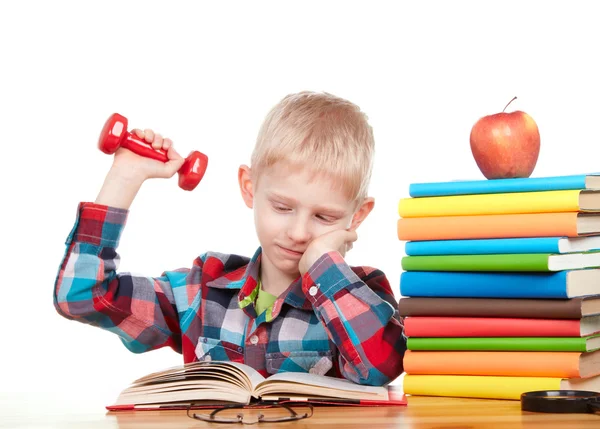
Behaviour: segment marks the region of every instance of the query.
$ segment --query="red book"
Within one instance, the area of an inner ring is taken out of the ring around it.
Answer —
[[[591,316],[578,319],[489,318],[481,317],[434,317],[414,316],[404,318],[405,334],[409,337],[581,337],[600,332],[600,316]]]

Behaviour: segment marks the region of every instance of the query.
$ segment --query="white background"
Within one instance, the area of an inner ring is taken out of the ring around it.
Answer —
[[[104,120],[115,111],[127,116],[132,127],[150,127],[172,138],[182,155],[196,148],[210,156],[209,170],[194,192],[180,191],[175,179],[146,182],[133,205],[120,249],[121,269],[151,275],[190,264],[197,255],[208,250],[251,255],[257,247],[251,211],[244,206],[237,190],[237,167],[248,161],[258,129],[267,111],[286,94],[302,90],[326,91],[352,100],[368,114],[376,136],[376,159],[370,194],[376,198],[376,208],[359,230],[359,240],[348,256],[349,264],[377,266],[385,271],[397,295],[403,246],[396,236],[397,203],[412,182],[482,178],[469,149],[469,131],[479,117],[499,112],[513,96],[519,97],[508,109],[528,112],[538,124],[542,138],[541,151],[534,176],[570,174],[598,171],[600,99],[598,49],[600,30],[591,2],[566,1],[316,2],[259,2],[107,1],[91,2],[6,1],[0,4],[0,120],[2,143],[2,253],[1,336],[1,392],[40,391],[98,393],[100,406],[111,401],[125,384],[148,372],[181,363],[181,357],[168,348],[136,356],[125,349],[115,335],[59,317],[52,304],[53,285],[79,201],[94,201],[112,161],[95,147]]]

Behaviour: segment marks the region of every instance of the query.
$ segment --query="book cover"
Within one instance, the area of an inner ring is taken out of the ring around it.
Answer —
[[[600,177],[596,173],[586,174],[520,178],[499,179],[491,180],[472,180],[437,182],[419,183],[409,184],[409,195],[412,197],[423,197],[453,195],[482,194],[520,192],[530,192],[560,190],[600,189]]]
[[[600,333],[600,316],[588,316],[581,319],[547,319],[492,317],[464,317],[410,316],[404,318],[404,334],[409,337],[539,337],[582,337]]]
[[[548,237],[481,239],[453,240],[405,241],[405,255],[412,256],[455,255],[478,254],[516,254],[539,253],[566,253],[583,252],[600,249],[600,236],[589,236],[585,237]]]
[[[585,378],[600,375],[600,352],[581,353],[577,352],[511,352],[463,351],[459,352],[449,351],[432,351],[428,352],[407,350],[404,357],[404,369],[409,374],[440,375],[469,375],[492,376],[545,377],[578,378]]]
[[[420,375],[406,374],[403,380],[404,392],[409,395],[414,395],[492,399],[520,400],[521,393],[532,391],[549,390],[577,390],[600,391],[600,376],[585,378],[537,377],[482,376],[444,375]]]
[[[430,271],[406,271],[401,273],[400,280],[400,292],[401,296],[432,297],[476,298],[510,298],[565,299],[593,295],[600,295],[600,269],[591,269],[553,272],[546,273],[542,272],[452,272]]]
[[[397,219],[397,235],[399,240],[410,241],[461,239],[518,238],[545,237],[553,237],[557,236],[572,237],[595,235],[600,235],[600,214],[591,214],[572,212],[553,213],[513,214],[496,215],[454,216],[402,218]]]
[[[450,255],[418,256],[406,256],[401,259],[401,266],[403,270],[410,271],[510,271],[541,272],[571,270],[596,267],[600,266],[600,252],[586,252],[584,253],[553,254],[546,253],[520,254]]]
[[[409,337],[407,340],[407,348],[410,350],[439,351],[443,350],[452,351],[543,351],[570,352],[588,352],[600,348],[600,336],[596,335],[584,337],[471,337],[451,338],[447,337],[437,338],[421,338]]]
[[[420,297],[403,297],[399,299],[398,306],[400,316],[471,317],[496,318],[578,319],[589,316],[600,315],[600,295],[593,295],[566,299],[524,299],[515,298],[511,299],[497,298],[478,298],[466,297],[462,298]]]
[[[598,212],[600,208],[600,190],[564,190],[558,191],[486,194],[413,198],[401,198],[398,205],[398,214],[402,217],[424,217],[476,215],[534,213],[575,212]]]

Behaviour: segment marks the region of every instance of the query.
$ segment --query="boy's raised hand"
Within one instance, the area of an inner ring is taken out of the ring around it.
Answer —
[[[152,145],[153,149],[158,150],[162,149],[166,151],[169,159],[167,163],[138,155],[124,148],[120,148],[115,152],[113,168],[117,170],[124,175],[133,179],[137,179],[140,183],[149,178],[170,178],[180,169],[185,160],[177,152],[174,148],[172,140],[168,138],[163,138],[161,134],[156,133],[151,129],[139,130],[134,128],[131,132]]]
[[[342,229],[329,232],[318,237],[310,243],[299,262],[299,271],[303,276],[317,260],[323,255],[331,251],[337,251],[344,257],[347,251],[351,249],[353,245],[353,242],[357,240],[357,234],[355,230],[350,230]]]
[[[149,129],[143,130],[135,129],[131,131],[140,138],[151,144],[154,149],[162,149],[166,151],[169,161],[164,162],[138,155],[125,148],[119,148],[115,153],[112,166],[96,199],[95,203],[119,208],[128,209],[144,181],[150,178],[170,178],[180,169],[185,161],[176,151],[171,140],[165,138]]]

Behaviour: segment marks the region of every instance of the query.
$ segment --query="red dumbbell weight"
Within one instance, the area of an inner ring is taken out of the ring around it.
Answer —
[[[112,154],[120,147],[124,147],[141,156],[147,157],[164,162],[168,161],[167,152],[162,149],[157,150],[153,148],[151,144],[131,133],[127,130],[128,122],[127,118],[117,113],[113,113],[107,120],[101,132],[98,142],[98,146],[101,151],[107,154]],[[202,179],[206,170],[208,162],[208,157],[203,153],[196,151],[191,151],[184,163],[178,171],[179,179],[178,184],[182,189],[190,191],[194,189]]]

